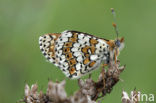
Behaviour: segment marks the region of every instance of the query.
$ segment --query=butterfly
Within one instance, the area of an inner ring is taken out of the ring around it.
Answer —
[[[104,65],[108,65],[110,61],[111,58],[116,62],[118,56],[121,50],[124,46],[124,38],[118,38],[114,40],[109,40],[102,38],[97,37],[90,34],[85,33],[77,31],[69,30],[67,30],[61,33],[50,33],[39,37],[39,41],[40,49],[42,53],[45,57],[49,61],[59,68],[66,76],[73,79],[75,78],[79,78],[84,75],[87,74],[96,69],[103,63]],[[114,23],[114,27],[116,28],[116,26]]]

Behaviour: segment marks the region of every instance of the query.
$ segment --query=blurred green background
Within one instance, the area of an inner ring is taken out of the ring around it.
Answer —
[[[156,75],[155,77],[156,69],[156,27],[156,0],[0,0],[0,103],[13,103],[20,99],[24,97],[24,89],[25,83],[31,84],[35,83],[39,84],[39,88],[45,92],[47,86],[48,78],[54,81],[59,80],[63,80],[65,77],[61,71],[52,64],[46,61],[39,49],[38,39],[40,35],[47,33],[61,32],[65,30],[75,30],[89,33],[99,37],[110,39],[114,39],[116,36],[114,30],[112,26],[113,18],[109,8],[114,8],[116,12],[117,16],[117,21],[119,29],[120,35],[125,37],[125,47],[121,53],[119,57],[122,65],[126,64],[126,70],[121,74],[121,78],[125,82],[119,82],[113,89],[112,93],[104,97],[103,103],[121,103],[121,93],[123,89],[129,92],[135,88],[135,87],[143,93],[150,94],[156,94]],[[73,94],[78,88],[76,80],[70,80],[66,78],[67,82],[66,85],[66,89],[69,95]],[[98,70],[92,73],[95,80],[99,74],[100,70]]]

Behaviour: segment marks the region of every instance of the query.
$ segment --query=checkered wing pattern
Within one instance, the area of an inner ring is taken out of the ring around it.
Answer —
[[[107,64],[109,61],[109,47],[105,40],[101,38],[96,37],[92,35],[76,31],[65,31],[60,34],[47,34],[43,36],[41,36],[39,40],[40,46],[40,48],[45,57],[51,62],[60,68],[67,77],[72,78],[80,78],[81,76],[86,74],[94,70],[103,62]]]

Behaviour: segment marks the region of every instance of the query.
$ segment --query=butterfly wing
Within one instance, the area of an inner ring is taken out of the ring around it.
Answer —
[[[102,61],[107,62],[109,58],[109,47],[104,39],[99,38],[92,35],[76,31],[64,31],[64,32],[58,35],[56,40],[54,40],[54,52],[51,53],[55,55],[52,57],[56,59],[55,60],[51,57],[49,60],[61,69],[66,76],[72,78],[80,78],[81,76],[86,74],[94,70],[100,65]],[[53,43],[49,44],[52,45]],[[45,54],[45,52],[42,53]],[[51,47],[50,45],[49,47]]]

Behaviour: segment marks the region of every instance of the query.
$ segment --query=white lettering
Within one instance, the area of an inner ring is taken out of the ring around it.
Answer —
[[[147,94],[141,94],[141,101],[144,101],[145,98],[145,101],[148,101],[148,97]]]
[[[149,94],[149,101],[154,101],[154,94]]]

